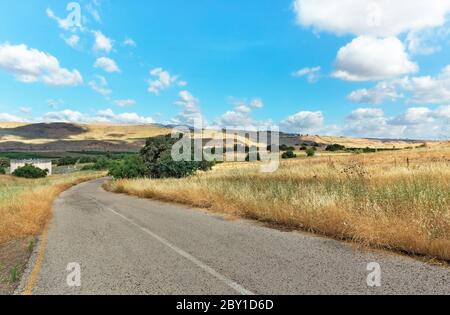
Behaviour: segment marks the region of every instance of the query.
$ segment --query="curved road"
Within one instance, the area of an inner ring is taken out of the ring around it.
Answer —
[[[22,290],[27,287],[27,293],[42,294],[211,294],[219,295],[240,294],[450,294],[450,269],[433,266],[407,258],[380,252],[363,252],[347,244],[298,232],[284,232],[264,227],[254,222],[242,221],[229,221],[220,216],[196,209],[105,192],[101,187],[104,179],[82,184],[63,193],[55,204],[54,216],[48,232],[48,242],[45,236],[33,258],[22,285]],[[370,288],[367,284],[367,265],[373,261],[381,265],[381,287]],[[73,270],[77,263],[81,268],[81,286],[70,287],[66,278]]]

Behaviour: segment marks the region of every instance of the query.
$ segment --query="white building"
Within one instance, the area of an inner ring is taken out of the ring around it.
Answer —
[[[43,170],[48,170],[48,175],[52,175],[52,161],[50,160],[33,159],[31,160],[11,160],[10,163],[10,172],[11,174],[17,169],[26,165],[26,164],[30,164],[34,166]]]

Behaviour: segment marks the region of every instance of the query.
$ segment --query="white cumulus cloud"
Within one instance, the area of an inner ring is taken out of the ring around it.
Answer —
[[[150,79],[149,84],[148,91],[156,95],[159,95],[161,91],[167,89],[174,83],[178,80],[177,76],[173,76],[167,71],[166,71],[162,68],[156,68],[150,71],[150,75],[156,79]]]
[[[336,61],[336,69],[332,76],[343,80],[354,81],[359,81],[382,80],[417,72],[420,66],[410,60],[408,55],[402,42],[394,37],[380,39],[368,36],[362,36],[355,39],[346,46],[339,50]]]
[[[294,0],[294,6],[298,23],[305,27],[311,27],[317,31],[324,31],[334,33],[340,35],[346,34],[379,36],[384,37],[396,36],[407,32],[443,26],[450,11],[450,0],[430,0],[426,1],[422,0]]]
[[[10,73],[14,75],[18,81],[26,83],[42,82],[49,85],[60,86],[76,86],[82,84],[83,80],[79,71],[75,69],[71,71],[61,67],[57,58],[47,53],[32,48],[28,48],[26,44],[14,45],[7,43],[0,45],[0,69]]]
[[[95,41],[94,48],[96,51],[103,51],[107,53],[111,52],[111,51],[113,48],[113,40],[104,35],[102,32],[98,31],[94,31],[93,33],[95,37]]]
[[[120,72],[120,69],[114,60],[110,58],[105,57],[101,57],[97,59],[94,65],[95,68],[99,68],[109,73]]]

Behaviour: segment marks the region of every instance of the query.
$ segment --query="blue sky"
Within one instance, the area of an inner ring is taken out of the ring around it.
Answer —
[[[279,125],[282,130],[299,133],[401,138],[447,138],[450,134],[450,71],[448,24],[450,0],[413,1],[359,0],[206,0],[138,1],[90,0],[78,1],[81,15],[80,25],[66,24],[77,20],[68,17],[78,9],[65,10],[69,2],[33,0],[25,2],[2,0],[0,4],[2,26],[0,30],[0,121],[52,122],[61,121],[80,123],[99,122],[192,124],[195,119],[202,118],[206,124],[236,127]]]

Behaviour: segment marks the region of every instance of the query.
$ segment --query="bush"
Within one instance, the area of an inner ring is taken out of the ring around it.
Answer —
[[[147,170],[145,166],[144,161],[141,156],[128,156],[124,160],[117,163],[112,164],[110,170],[109,175],[114,177],[116,179],[125,179],[140,178],[145,177]]]
[[[97,157],[93,156],[84,156],[79,159],[79,163],[82,164],[96,163],[98,159]]]
[[[288,151],[282,154],[282,158],[285,159],[290,159],[295,158],[298,156],[293,152],[295,151],[289,150]]]
[[[0,167],[0,175],[5,175],[6,174],[6,170],[4,168]]]
[[[44,178],[48,175],[49,170],[43,170],[34,166],[30,164],[26,164],[26,165],[15,170],[12,175],[18,177],[31,179]]]
[[[331,144],[333,145],[329,145],[326,147],[326,151],[332,152],[341,151],[345,150],[345,146],[338,144]]]
[[[102,157],[97,159],[97,161],[93,164],[83,166],[82,171],[101,171],[110,170],[115,166],[121,162],[122,161],[119,161],[111,160],[105,157]]]
[[[316,150],[312,149],[314,148],[310,148],[306,150],[306,153],[308,157],[314,157],[316,153]]]
[[[281,151],[287,151],[288,150],[288,146],[284,144],[282,144],[282,146],[281,144],[279,148],[280,150]]]
[[[63,157],[59,159],[57,163],[58,166],[69,166],[77,164],[78,160],[78,158],[72,157]]]
[[[0,168],[6,169],[6,168],[10,167],[10,160],[7,158],[0,158]]]
[[[193,161],[193,152],[191,152],[191,161],[174,161],[171,156],[173,144],[174,145],[180,140],[172,138],[170,134],[164,136],[160,136],[148,139],[145,146],[141,151],[141,155],[145,164],[147,175],[152,178],[181,178],[193,175],[196,171],[201,170],[206,171],[212,169],[215,163],[204,160],[202,161]],[[194,147],[194,142],[192,142],[192,150]]]

